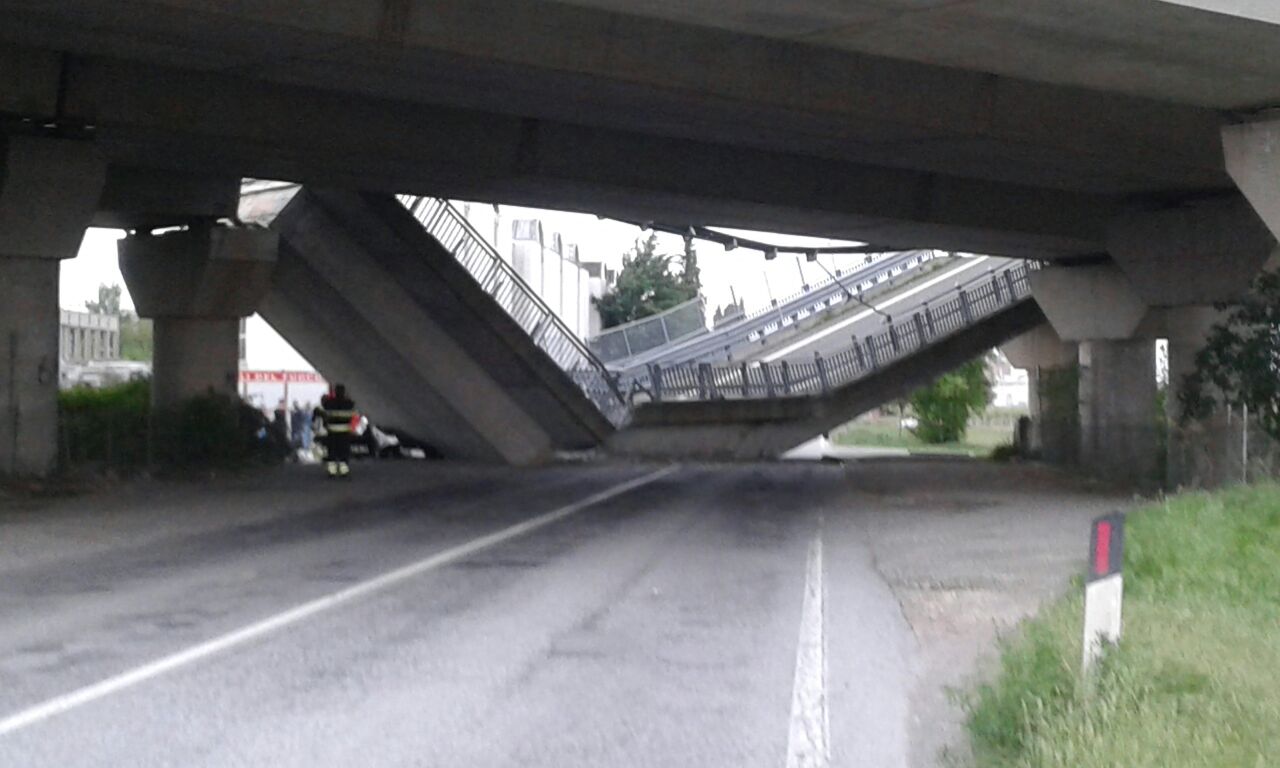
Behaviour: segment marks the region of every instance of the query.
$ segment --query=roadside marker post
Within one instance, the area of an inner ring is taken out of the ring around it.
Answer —
[[[1106,647],[1117,644],[1121,636],[1123,584],[1122,573],[1125,517],[1121,512],[1096,518],[1092,523],[1088,579],[1086,585],[1082,668],[1087,675]]]

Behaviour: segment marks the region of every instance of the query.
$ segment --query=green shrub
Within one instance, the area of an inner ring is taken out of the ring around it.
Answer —
[[[918,425],[913,431],[923,443],[936,444],[962,441],[967,425],[972,416],[982,412],[990,402],[992,390],[986,372],[984,361],[980,358],[969,362],[954,371],[944,375],[928,386],[918,390],[911,395],[910,404],[918,419]]]
[[[59,392],[59,428],[60,458],[64,465],[101,465],[131,470],[143,466],[147,459],[150,400],[150,383],[146,379],[100,389],[78,388]]]
[[[59,393],[60,455],[64,467],[108,468],[128,473],[152,464],[160,469],[235,468],[280,458],[281,449],[258,436],[264,423],[261,414],[237,398],[211,392],[188,399],[175,408],[152,414],[150,404],[150,381],[142,380],[102,389],[79,388]]]

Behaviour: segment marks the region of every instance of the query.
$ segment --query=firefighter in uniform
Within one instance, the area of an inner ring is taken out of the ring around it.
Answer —
[[[347,396],[344,385],[337,384],[321,400],[321,408],[326,433],[326,470],[329,477],[348,477],[352,428],[354,414],[354,402]]]

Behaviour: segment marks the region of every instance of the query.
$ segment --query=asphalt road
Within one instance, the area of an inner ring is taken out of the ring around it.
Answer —
[[[387,463],[359,466],[350,484],[325,483],[299,468],[215,485],[128,489],[69,502],[32,502],[0,509],[0,766],[671,766],[777,766],[825,764],[888,767],[929,762],[910,745],[922,725],[913,707],[921,686],[920,630],[878,557],[911,558],[907,548],[876,549],[904,529],[874,511],[902,480],[880,487],[877,472],[813,464],[670,468],[606,465],[507,470]],[[1056,546],[1087,529],[1087,513],[1047,521],[1057,540],[1037,530],[1038,546]],[[1059,558],[1063,579],[1077,558],[1075,550]],[[1044,580],[1045,563],[1038,557],[1025,566]],[[992,546],[985,521],[973,536]]]
[[[993,269],[999,269],[1012,261],[995,257],[974,257],[962,259],[921,277],[919,282],[909,284],[903,289],[875,299],[871,303],[884,314],[879,314],[866,307],[846,309],[843,317],[818,326],[802,336],[788,335],[758,348],[752,358],[772,363],[781,360],[811,362],[815,351],[828,358],[849,349],[854,335],[860,339],[885,330],[885,313],[897,320],[914,314],[926,302],[945,301],[953,296],[956,285],[979,279]]]

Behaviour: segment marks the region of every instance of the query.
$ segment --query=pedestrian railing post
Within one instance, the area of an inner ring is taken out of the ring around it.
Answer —
[[[863,346],[860,344],[856,335],[852,336],[853,344],[853,349],[856,366],[859,372],[867,370],[868,364],[863,350]]]
[[[927,301],[923,305],[923,312],[926,326],[929,338],[933,338],[935,336],[936,332],[932,311]]]
[[[714,389],[714,382],[711,373],[711,365],[708,363],[699,363],[697,368],[699,399],[708,400],[713,397]]]
[[[745,361],[740,364],[742,397],[745,399],[750,397],[750,389],[747,364]]]
[[[993,274],[991,281],[991,284],[996,305],[1003,303],[1002,292],[999,277]]]
[[[890,323],[888,327],[888,335],[892,352],[896,355],[900,352],[898,333],[896,327],[893,323]]]
[[[780,362],[783,391],[785,395],[790,395],[792,391],[792,382],[789,364],[786,360]]]
[[[1008,290],[1009,298],[1012,301],[1017,296],[1017,292],[1013,275],[1011,270],[1007,270],[1003,273]]]
[[[814,355],[815,359],[815,364],[818,374],[821,387],[821,391],[825,394],[829,392],[830,387],[825,362],[820,352],[815,351]]]
[[[761,365],[766,397],[771,398],[775,397],[775,391],[771,368],[767,362]]]
[[[867,362],[870,369],[875,370],[879,364],[873,342],[873,337],[868,337],[864,342],[865,351],[866,351]]]
[[[972,311],[967,291],[963,288],[958,290],[958,296],[960,304],[962,319],[966,325],[973,323]]]
[[[922,347],[928,340],[926,327],[923,316],[919,313],[917,313],[913,316],[913,320],[917,334],[918,345]]]
[[[653,398],[655,402],[661,402],[663,394],[662,369],[661,365],[657,364],[650,364],[649,369]]]

